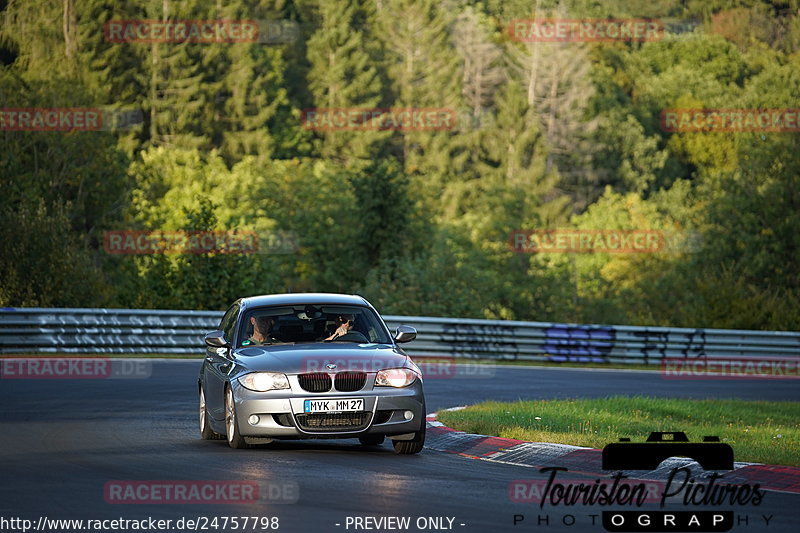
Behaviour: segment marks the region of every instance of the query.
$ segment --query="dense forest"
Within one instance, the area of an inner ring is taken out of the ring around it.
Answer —
[[[795,109],[800,107],[800,0],[160,0],[0,0],[0,99],[3,109],[88,107],[140,116],[136,124],[93,131],[22,131],[0,126],[0,306],[220,309],[239,296],[290,291],[361,293],[384,313],[568,322],[794,330],[800,328],[800,133],[793,131],[672,131],[660,122],[667,109]],[[104,247],[104,235],[117,230],[235,231],[296,236],[295,246],[272,253],[112,254]],[[294,38],[257,42],[122,42],[108,37],[110,21],[143,20],[279,20]],[[508,244],[512,231],[557,228],[659,230],[669,244],[657,253],[516,253]],[[665,28],[658,40],[522,40],[509,29],[515,19],[654,19]],[[307,111],[322,108],[416,108],[452,110],[453,128],[308,128]]]

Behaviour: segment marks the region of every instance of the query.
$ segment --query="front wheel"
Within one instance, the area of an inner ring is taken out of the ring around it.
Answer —
[[[239,432],[235,409],[235,405],[231,388],[227,386],[225,396],[226,431],[227,440],[230,447],[236,449],[247,448],[249,447],[244,438]]]
[[[212,430],[210,424],[207,410],[206,401],[203,389],[201,385],[199,388],[199,423],[201,438],[205,440],[223,440],[223,435],[220,434]]]
[[[416,433],[412,440],[394,440],[393,445],[394,449],[397,454],[416,454],[422,451],[424,446],[426,429],[426,425],[423,425],[422,429]]]

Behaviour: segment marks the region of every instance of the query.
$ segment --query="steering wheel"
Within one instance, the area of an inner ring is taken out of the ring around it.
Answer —
[[[362,333],[356,330],[350,330],[345,334],[340,336],[332,340],[336,341],[339,340],[352,341],[365,342],[369,342],[368,338]]]

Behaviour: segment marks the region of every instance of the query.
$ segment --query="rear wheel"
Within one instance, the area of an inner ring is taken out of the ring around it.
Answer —
[[[201,385],[199,388],[199,421],[201,438],[205,440],[222,440],[224,436],[212,430],[210,424],[207,410],[205,397],[203,389]]]
[[[385,437],[384,435],[368,435],[363,437],[359,437],[359,440],[362,445],[369,446],[377,446],[383,444]]]
[[[235,404],[231,388],[227,386],[225,396],[226,434],[229,447],[237,449],[246,448],[250,446],[245,442],[244,438],[239,432],[235,409]]]
[[[394,440],[393,445],[394,449],[397,454],[416,454],[423,450],[425,440],[426,426],[423,425],[422,429],[414,434],[414,438],[411,440]]]

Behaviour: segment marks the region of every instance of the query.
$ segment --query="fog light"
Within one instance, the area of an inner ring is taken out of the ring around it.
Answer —
[[[261,418],[257,415],[250,415],[248,419],[248,422],[252,425],[256,425],[259,423],[260,419]]]
[[[406,410],[404,413],[404,418],[407,420],[412,420],[414,416],[413,412],[409,410]]]

